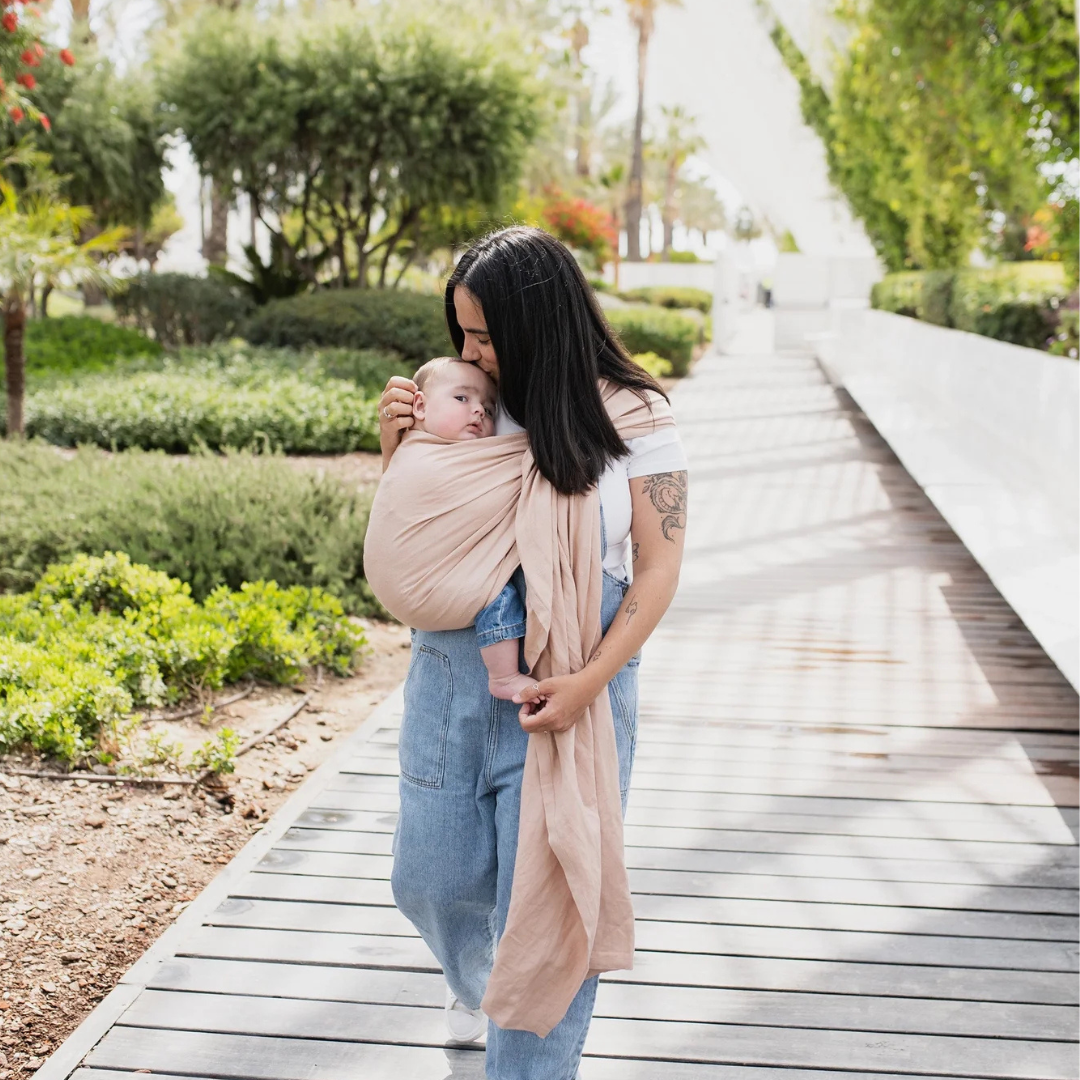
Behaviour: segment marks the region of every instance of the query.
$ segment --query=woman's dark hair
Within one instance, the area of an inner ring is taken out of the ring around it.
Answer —
[[[539,471],[561,494],[580,494],[595,485],[609,462],[628,452],[602,402],[597,380],[602,377],[645,396],[647,390],[664,394],[658,383],[632,360],[607,323],[591,289],[569,249],[549,234],[531,227],[509,227],[482,237],[463,255],[445,287],[445,309],[449,332],[460,356],[465,335],[457,320],[453,291],[461,285],[480,303],[499,366],[499,389],[504,409],[526,430]]]

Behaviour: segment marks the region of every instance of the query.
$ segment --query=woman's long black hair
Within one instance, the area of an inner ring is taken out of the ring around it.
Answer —
[[[594,486],[609,462],[628,452],[603,405],[597,381],[602,377],[645,396],[644,391],[664,392],[654,379],[635,364],[606,321],[592,291],[571,252],[555,238],[538,229],[518,226],[498,230],[478,240],[462,257],[447,283],[444,305],[449,331],[459,356],[464,346],[464,333],[457,320],[453,290],[462,285],[481,305],[499,366],[499,388],[504,409],[526,430],[539,471],[561,494],[579,494]]]

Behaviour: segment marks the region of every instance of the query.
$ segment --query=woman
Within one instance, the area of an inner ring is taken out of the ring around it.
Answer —
[[[479,240],[462,258],[445,288],[446,319],[458,354],[496,379],[501,393],[496,434],[525,431],[539,470],[558,492],[572,497],[599,486],[603,540],[602,642],[583,670],[543,680],[517,697],[520,705],[492,698],[473,628],[448,632],[415,632],[400,739],[401,803],[392,880],[396,904],[415,925],[444,968],[448,985],[446,1017],[452,1041],[475,1041],[488,1026],[486,1075],[493,1080],[574,1080],[591,1017],[598,980],[585,981],[562,1021],[545,1037],[488,1024],[479,1007],[509,904],[517,841],[523,767],[529,733],[567,730],[607,687],[613,711],[624,807],[636,737],[638,651],[669,606],[678,582],[686,519],[686,462],[675,427],[623,442],[604,408],[597,380],[603,379],[638,392],[661,390],[614,338],[575,260],[562,244],[539,230],[515,226]],[[379,401],[384,468],[412,420],[413,383],[395,377]],[[626,574],[632,550],[633,582]]]

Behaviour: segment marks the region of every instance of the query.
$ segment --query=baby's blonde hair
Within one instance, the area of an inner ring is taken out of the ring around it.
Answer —
[[[451,363],[464,363],[459,357],[442,356],[434,358],[425,363],[415,372],[413,379],[419,390],[423,390],[426,384],[434,378],[445,373]]]

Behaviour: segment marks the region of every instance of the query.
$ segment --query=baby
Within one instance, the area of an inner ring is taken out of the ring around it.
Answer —
[[[417,387],[413,402],[414,428],[448,440],[459,441],[493,436],[498,392],[494,381],[476,365],[453,358],[439,357],[424,364],[413,377]],[[511,700],[515,694],[535,682],[519,668],[520,642],[526,631],[526,613],[521,594],[512,579],[493,601],[476,616],[475,627],[482,658],[489,675],[489,691],[496,699]],[[524,584],[520,568],[513,577]]]

